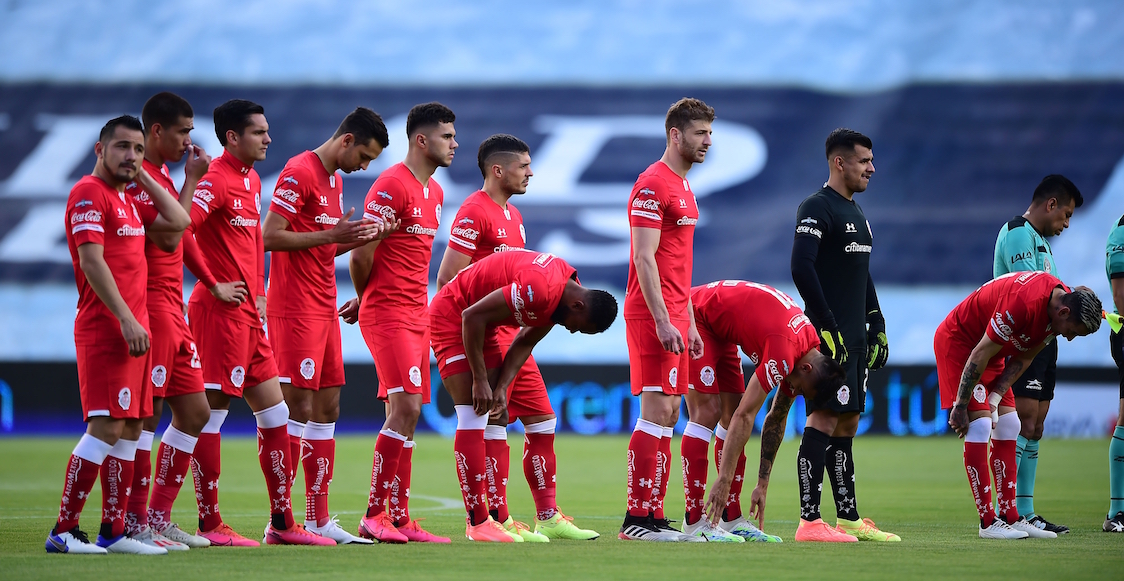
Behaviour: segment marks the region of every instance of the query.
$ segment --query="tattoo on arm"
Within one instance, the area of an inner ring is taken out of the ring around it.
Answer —
[[[981,374],[975,362],[969,361],[966,365],[962,375],[958,393],[957,401],[962,404],[966,405],[972,390],[980,378]]]
[[[1006,362],[1003,371],[996,383],[996,387],[1002,387],[1004,391],[1021,375],[1024,369],[1024,361],[1020,359],[1012,358]]]
[[[767,416],[762,430],[761,441],[761,457],[759,471],[759,479],[768,482],[773,464],[778,450],[783,440],[788,413],[793,401],[779,389],[772,407]]]

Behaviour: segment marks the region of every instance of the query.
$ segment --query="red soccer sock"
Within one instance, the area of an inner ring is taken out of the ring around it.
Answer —
[[[56,528],[56,533],[61,534],[76,528],[79,524],[79,517],[94,485],[97,481],[101,465],[112,446],[86,434],[79,440],[68,462]]]
[[[642,419],[638,419],[628,446],[627,471],[627,510],[630,515],[638,517],[648,516],[652,509],[652,503],[656,465],[656,459],[662,436],[662,427]]]
[[[160,531],[171,524],[171,514],[174,501],[181,489],[192,463],[192,455],[198,440],[170,426],[163,435],[157,452],[156,473],[153,482],[151,499],[148,510],[148,521]]]
[[[384,429],[378,435],[373,455],[373,461],[371,479],[371,485],[366,516],[372,517],[384,512],[395,478],[399,461],[402,454],[405,437],[389,429]]]
[[[999,515],[1009,524],[1016,522],[1019,518],[1016,501],[1016,483],[1017,479],[1016,456],[1016,440],[1001,440],[991,439],[991,465],[996,491],[996,498]]]
[[[390,490],[389,503],[389,509],[390,516],[396,526],[404,526],[411,521],[409,510],[409,500],[412,466],[412,455],[416,445],[412,439],[404,443],[398,463],[397,472]]]
[[[292,471],[289,475],[289,480],[295,482],[296,471],[302,462],[305,451],[302,446],[302,435],[293,435],[291,427],[287,430],[289,442],[289,456],[292,460]],[[304,426],[301,424],[302,432]]]
[[[525,433],[523,461],[523,468],[526,479],[529,484],[536,509],[536,518],[541,521],[551,518],[557,512],[556,489],[556,457],[554,447],[554,432],[549,433]]]
[[[479,525],[489,518],[485,496],[486,462],[486,450],[484,436],[487,416],[476,416],[471,406],[458,405],[458,428],[455,433],[454,450],[458,479],[460,483],[465,506],[471,525]],[[467,407],[467,412],[461,409]]]
[[[976,503],[978,514],[981,520],[981,527],[988,528],[996,518],[993,508],[988,465],[988,444],[984,442],[964,442],[964,461],[969,484]]]
[[[685,498],[685,524],[696,524],[703,516],[707,480],[709,465],[708,461],[709,443],[711,434],[710,430],[701,425],[689,421],[681,441],[681,453],[683,478]]]
[[[134,461],[134,471],[129,493],[125,518],[127,532],[131,535],[141,532],[148,524],[148,506],[150,485],[152,478],[151,448],[153,437],[152,432],[142,431]]]
[[[740,496],[744,482],[746,459],[744,452],[740,452],[737,462],[734,479],[731,485],[729,495],[724,509],[722,519],[728,521],[732,521],[742,516]],[[715,432],[715,450],[716,466],[720,471],[723,458],[724,437],[727,431],[719,425]]]
[[[328,509],[328,498],[331,475],[331,468],[334,463],[335,439],[319,440],[312,440],[304,439],[302,461],[305,476],[306,506],[305,521],[314,522],[319,526],[325,525],[330,517]]]
[[[133,478],[134,468],[134,460],[127,457],[135,455],[136,441],[129,442],[124,440],[119,440],[113,451],[107,457],[100,470],[102,493],[102,507],[101,536],[108,538],[115,538],[125,533],[125,525],[124,514],[127,507],[129,489]],[[115,456],[118,452],[126,458]]]
[[[193,457],[192,468],[198,506],[199,530],[204,531],[211,531],[223,522],[219,510],[218,496],[219,480],[221,473],[221,433],[200,433]]]
[[[653,516],[657,519],[665,519],[664,502],[668,488],[668,483],[670,475],[670,468],[671,428],[664,427],[656,458],[652,503]]]
[[[510,463],[510,447],[506,439],[506,427],[500,426],[487,426],[485,430],[485,438],[487,497],[489,512],[496,521],[502,523],[506,522],[510,515],[507,500],[507,484],[509,479]],[[501,430],[503,434],[503,439],[488,437]]]
[[[257,431],[259,463],[263,472],[270,501],[270,511],[274,528],[288,530],[294,526],[295,522],[292,512],[291,505],[289,474],[293,473],[289,438],[285,424],[277,427],[265,428],[259,426]]]

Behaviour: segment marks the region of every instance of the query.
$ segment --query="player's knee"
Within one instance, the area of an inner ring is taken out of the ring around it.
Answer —
[[[310,418],[313,421],[320,423],[333,423],[337,421],[339,417],[339,408],[337,404],[336,406],[318,406],[317,405]]]
[[[1024,418],[1020,417],[1020,435],[1028,439],[1039,439],[1041,436],[1042,425],[1038,423],[1036,418],[1030,417]],[[1036,431],[1038,435],[1036,436]]]
[[[1044,433],[1044,422],[1038,422],[1034,427],[1032,435],[1028,437],[1028,439],[1039,440],[1043,437]]]

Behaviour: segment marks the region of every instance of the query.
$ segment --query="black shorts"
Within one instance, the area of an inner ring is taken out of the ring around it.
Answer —
[[[1120,399],[1124,399],[1124,340],[1119,333],[1110,333],[1110,348],[1112,356],[1118,368],[1119,392]]]
[[[848,360],[843,366],[847,373],[847,381],[828,401],[828,405],[823,408],[816,408],[811,401],[805,399],[806,411],[809,415],[817,409],[824,409],[840,414],[855,412],[860,413],[865,412],[865,404],[869,371],[866,366],[866,355],[865,348],[853,350],[848,349]]]
[[[1051,401],[1054,397],[1056,381],[1056,366],[1058,350],[1056,338],[1043,348],[1023,373],[1011,386],[1014,396],[1033,399],[1040,401]]]

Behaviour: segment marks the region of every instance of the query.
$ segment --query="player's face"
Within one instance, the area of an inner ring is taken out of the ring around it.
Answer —
[[[502,186],[505,192],[512,194],[524,194],[528,187],[529,181],[533,174],[531,167],[531,159],[529,153],[525,153],[516,154],[508,163],[503,166],[503,179]]]
[[[1061,234],[1065,229],[1069,227],[1069,222],[1075,210],[1075,200],[1071,199],[1067,205],[1058,204],[1055,198],[1047,201],[1048,209],[1051,205],[1053,209],[1049,209],[1047,214],[1049,218],[1048,235],[1055,236]]]
[[[710,122],[700,120],[696,120],[691,122],[679,132],[678,152],[683,159],[692,163],[702,163],[712,142],[711,137],[712,131]]]
[[[190,133],[194,129],[192,117],[181,117],[173,124],[167,127],[156,125],[159,129],[157,144],[160,154],[166,161],[179,162],[192,143]]]
[[[1084,324],[1076,320],[1071,320],[1068,316],[1069,312],[1066,308],[1064,315],[1055,316],[1051,324],[1052,330],[1056,333],[1058,337],[1063,337],[1070,342],[1077,336],[1084,336],[1090,334]]]
[[[570,310],[561,324],[572,334],[576,333],[589,334],[596,334],[599,332],[594,324],[588,318],[583,311],[581,312]]]
[[[232,131],[227,133],[228,143],[233,146],[238,158],[243,160],[262,161],[266,159],[266,153],[271,140],[268,131],[269,127],[264,114],[253,114],[250,118],[250,124],[244,129],[240,135]]]
[[[855,145],[854,152],[849,155],[840,156],[843,161],[843,176],[846,187],[853,192],[863,192],[867,188],[870,177],[876,172],[873,163],[873,155],[870,149],[860,145]]]
[[[340,170],[347,174],[360,170],[366,170],[371,162],[379,157],[383,151],[383,149],[376,140],[372,139],[367,144],[363,145],[358,144],[352,139],[345,139],[338,162]]]
[[[439,123],[426,133],[426,153],[428,158],[439,167],[449,167],[453,160],[458,144],[455,139],[456,132],[452,123]]]
[[[141,165],[145,151],[144,136],[141,131],[129,129],[119,126],[111,137],[104,142],[98,142],[95,146],[95,152],[106,175],[121,183],[127,183],[135,179]]]

